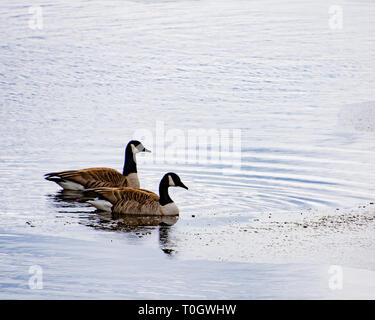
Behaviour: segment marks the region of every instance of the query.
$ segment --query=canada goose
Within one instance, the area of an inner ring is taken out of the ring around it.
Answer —
[[[145,148],[141,142],[132,139],[127,145],[125,152],[125,157],[123,170],[123,174],[122,174],[116,170],[109,168],[91,168],[79,170],[72,170],[45,174],[45,179],[55,182],[60,185],[63,189],[80,191],[91,188],[102,187],[126,187],[139,188],[140,185],[137,173],[136,157],[134,156],[139,152],[152,152]]]
[[[99,209],[105,211],[111,211],[116,214],[124,214],[155,215],[164,216],[162,215],[174,216],[179,214],[179,209],[170,197],[168,191],[168,187],[180,187],[188,189],[181,181],[181,180],[177,174],[171,172],[164,175],[159,184],[159,191],[160,197],[156,194],[150,191],[126,187],[127,188],[108,188],[104,187],[92,189],[99,196],[93,200],[88,200],[87,202]]]

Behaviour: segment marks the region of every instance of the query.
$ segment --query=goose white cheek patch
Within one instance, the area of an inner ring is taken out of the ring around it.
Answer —
[[[139,152],[140,151],[136,148],[138,147],[136,147],[132,144],[131,143],[131,147],[133,154],[135,154]]]
[[[175,184],[172,178],[170,177],[172,176],[168,176],[169,180],[169,186],[175,186]]]
[[[133,155],[133,159],[136,164],[136,154],[140,152],[137,147],[135,147],[132,143],[131,146]]]

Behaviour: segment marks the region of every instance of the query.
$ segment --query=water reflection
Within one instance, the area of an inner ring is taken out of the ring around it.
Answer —
[[[62,190],[52,195],[47,195],[51,198],[52,198],[55,203],[57,207],[66,207],[66,204],[71,203],[71,204],[84,203],[88,200],[92,199],[95,195],[96,194],[90,192],[86,192],[67,190]]]
[[[175,224],[178,220],[180,216],[158,216],[154,215],[122,214],[118,214],[97,210],[93,212],[96,213],[100,221],[104,223],[112,222],[110,229],[117,231],[128,227],[147,226],[170,226]],[[92,199],[95,194],[90,194],[89,192],[71,191],[63,190],[54,195],[48,195],[53,201],[55,206],[59,208],[81,206],[86,203],[87,200]]]
[[[171,247],[176,247],[171,240],[170,234],[170,230],[171,230],[170,226],[163,225],[159,227],[159,245],[162,251],[166,254],[170,256],[172,256],[176,254],[177,252]]]
[[[79,218],[79,223],[98,230],[124,232],[133,237],[134,236],[139,239],[151,234],[154,230],[158,229],[159,233],[159,245],[162,251],[171,257],[176,253],[170,240],[169,234],[172,226],[178,221],[179,216],[167,216],[118,214],[97,210],[90,212],[79,210],[81,211],[74,211],[74,216],[69,217],[72,219]],[[85,202],[93,197],[88,192],[72,191],[62,190],[55,194],[47,195],[51,200],[56,208],[60,208],[59,213],[72,213],[71,211],[61,210],[63,208],[73,208],[92,207]]]

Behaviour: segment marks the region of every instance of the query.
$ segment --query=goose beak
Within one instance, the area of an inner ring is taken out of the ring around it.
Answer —
[[[151,153],[151,150],[149,150],[145,148],[144,147],[143,152]]]
[[[178,186],[183,188],[187,190],[188,190],[188,187],[181,182],[180,183]]]

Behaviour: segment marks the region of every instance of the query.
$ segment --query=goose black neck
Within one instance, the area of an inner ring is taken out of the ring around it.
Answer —
[[[130,174],[131,173],[137,173],[137,166],[135,160],[134,162],[134,157],[132,149],[130,144],[129,143],[125,150],[125,158],[123,170],[123,175],[126,176]]]
[[[163,178],[160,183],[159,186],[159,194],[160,198],[159,201],[160,205],[164,206],[165,205],[173,202],[173,201],[170,197],[168,191],[169,186],[169,182],[168,179],[164,178]]]

